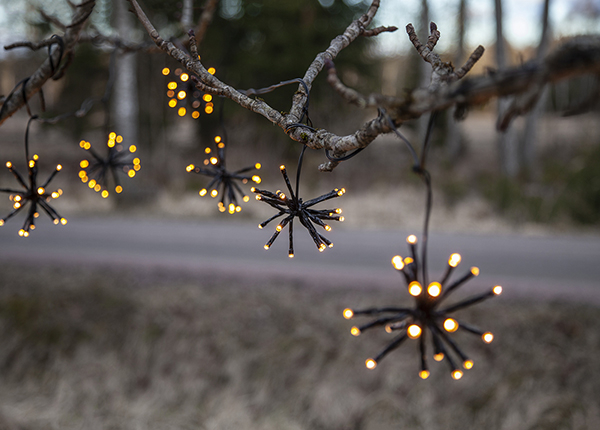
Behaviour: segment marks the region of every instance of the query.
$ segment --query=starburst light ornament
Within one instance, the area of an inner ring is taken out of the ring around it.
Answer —
[[[122,136],[118,135],[114,132],[110,132],[108,136],[107,144],[108,150],[107,155],[104,159],[93,149],[90,142],[82,140],[79,146],[91,154],[91,159],[83,159],[80,163],[80,168],[79,177],[83,183],[86,183],[90,189],[100,193],[103,198],[107,198],[110,194],[108,190],[109,177],[112,177],[114,184],[114,189],[117,194],[123,192],[118,173],[122,172],[132,179],[141,168],[141,162],[138,157],[130,158],[137,150],[136,145],[131,145],[125,150]]]
[[[298,218],[299,222],[307,229],[320,253],[328,247],[332,247],[333,243],[318,232],[315,227],[315,223],[327,231],[332,229],[324,220],[344,221],[344,217],[340,215],[343,209],[312,209],[313,206],[324,201],[342,196],[345,192],[344,188],[336,189],[319,197],[304,202],[298,195],[298,183],[299,179],[297,175],[296,194],[292,189],[285,166],[281,164],[280,169],[285,181],[289,195],[279,190],[274,193],[269,191],[257,189],[253,187],[251,191],[257,194],[255,199],[267,203],[279,212],[259,225],[261,229],[275,219],[284,216],[269,240],[263,247],[268,250],[282,230],[287,226],[289,231],[289,257],[294,258],[293,237],[293,224],[294,218]],[[297,170],[300,171],[301,161]]]
[[[59,163],[53,172],[46,181],[39,186],[37,180],[38,171],[37,162],[39,158],[36,153],[28,162],[28,178],[27,182],[13,166],[12,162],[9,161],[5,164],[8,169],[15,177],[23,189],[19,190],[7,188],[0,188],[0,192],[10,193],[9,199],[13,202],[13,211],[0,220],[0,226],[4,225],[6,221],[17,214],[29,204],[29,209],[22,228],[17,233],[23,237],[28,237],[30,232],[35,229],[35,221],[40,215],[40,208],[53,220],[54,224],[60,224],[65,225],[68,221],[59,215],[57,211],[50,205],[50,201],[59,197],[62,193],[61,189],[51,192],[47,191],[47,187],[54,177],[62,168]]]
[[[249,198],[235,181],[239,181],[243,184],[247,184],[250,180],[258,184],[262,181],[259,175],[249,175],[245,173],[262,168],[260,163],[231,172],[226,169],[225,144],[224,139],[218,135],[214,139],[216,146],[216,152],[208,146],[204,151],[207,156],[203,163],[205,167],[196,166],[192,163],[186,167],[186,171],[196,173],[202,175],[211,177],[212,179],[207,186],[199,191],[199,195],[203,197],[209,194],[213,199],[220,195],[221,197],[218,205],[219,211],[233,214],[241,211],[241,206],[239,205],[238,196],[245,202],[249,202]]]
[[[196,88],[191,79],[189,74],[180,68],[176,68],[172,72],[170,68],[166,67],[160,72],[165,76],[171,78],[167,84],[167,97],[169,98],[168,105],[170,108],[175,109],[180,117],[185,117],[188,113],[194,119],[198,119],[203,112],[208,115],[212,114],[214,110],[213,95],[204,93]],[[209,67],[208,72],[214,75],[216,71],[214,67]]]
[[[392,265],[404,276],[409,294],[415,298],[414,307],[389,307],[365,309],[361,310],[345,309],[342,314],[347,320],[359,316],[378,316],[374,320],[361,326],[351,327],[351,335],[358,336],[366,330],[375,327],[383,326],[388,333],[400,332],[398,336],[389,343],[377,356],[366,360],[366,368],[373,369],[388,354],[408,339],[418,340],[420,355],[420,377],[426,379],[430,374],[427,363],[426,340],[430,335],[434,361],[446,360],[449,365],[452,377],[456,380],[463,376],[463,368],[467,370],[473,368],[473,362],[458,346],[450,334],[461,330],[480,336],[483,342],[490,344],[494,337],[491,332],[485,331],[454,318],[455,312],[501,294],[502,287],[497,285],[487,292],[465,299],[454,304],[442,306],[448,296],[469,280],[479,275],[479,268],[473,267],[456,281],[450,283],[450,276],[461,260],[461,256],[455,253],[450,256],[446,270],[441,280],[432,282],[425,286],[426,281],[419,274],[422,270],[417,254],[417,237],[411,234],[407,239],[412,256],[404,258],[398,256],[392,257]],[[461,366],[457,365],[456,359],[453,355],[459,359]]]

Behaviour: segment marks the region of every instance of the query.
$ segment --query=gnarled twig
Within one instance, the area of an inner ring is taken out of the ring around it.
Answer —
[[[412,25],[406,26],[409,38],[424,60],[430,63],[433,69],[431,85],[424,89],[416,89],[401,97],[394,97],[375,94],[365,96],[346,86],[338,79],[332,62],[341,51],[361,35],[370,36],[380,33],[384,29],[366,30],[379,8],[379,0],[373,0],[367,12],[349,25],[343,33],[332,40],[328,48],[317,55],[306,71],[302,79],[309,91],[314,80],[327,64],[328,79],[336,91],[346,100],[362,108],[384,108],[396,126],[407,120],[417,118],[426,113],[458,105],[462,107],[484,103],[493,98],[526,92],[533,84],[544,84],[578,74],[600,71],[600,37],[592,36],[572,39],[540,62],[530,62],[514,68],[501,70],[493,74],[467,79],[462,79],[483,54],[483,47],[479,46],[471,55],[465,64],[455,71],[451,63],[443,62],[433,50],[440,36],[436,26],[432,22],[430,35],[425,46],[417,38]],[[136,15],[156,45],[195,75],[194,81],[199,89],[210,94],[227,97],[241,106],[263,116],[286,132],[290,138],[314,149],[326,148],[336,160],[348,152],[366,147],[378,136],[392,131],[386,119],[380,115],[362,125],[352,135],[340,136],[323,129],[313,129],[288,126],[299,122],[307,95],[302,85],[293,96],[290,112],[284,115],[263,101],[237,90],[209,73],[198,58],[195,38],[192,31],[189,38],[191,57],[171,43],[162,39],[136,0],[129,0]],[[319,170],[331,171],[339,161],[331,161],[320,165]]]
[[[26,99],[30,99],[34,95],[39,92],[46,81],[55,75],[61,76],[64,72],[64,66],[58,69],[58,73],[55,69],[54,64],[58,64],[61,53],[58,48],[53,50],[49,56],[35,72],[30,77],[27,81],[23,92],[20,91],[14,92],[13,96],[8,99],[4,98],[0,99],[3,107],[0,117],[0,125],[8,118],[25,105]],[[85,23],[89,17],[95,5],[95,0],[87,0],[75,7],[71,24],[66,26],[67,30],[62,38],[64,42],[64,53],[68,59],[78,40],[79,35]]]

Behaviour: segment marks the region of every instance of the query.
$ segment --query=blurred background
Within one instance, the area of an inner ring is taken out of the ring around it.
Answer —
[[[64,168],[51,184],[65,192],[53,205],[70,223],[54,229],[43,214],[29,239],[16,237],[22,219],[11,219],[0,230],[0,429],[74,428],[339,429],[591,429],[600,426],[600,382],[596,377],[600,347],[598,320],[600,238],[600,126],[597,101],[587,103],[599,90],[598,76],[582,76],[547,87],[537,107],[500,134],[494,129],[501,101],[471,108],[463,122],[453,122],[451,112],[437,115],[428,167],[433,179],[432,248],[433,275],[442,272],[448,254],[465,247],[467,260],[489,274],[470,291],[503,282],[507,296],[464,312],[464,320],[493,331],[498,339],[489,346],[465,334],[457,339],[478,363],[461,381],[452,381],[443,362],[425,383],[418,378],[417,347],[406,344],[372,372],[363,363],[387,344],[385,332],[353,338],[341,313],[346,306],[366,307],[408,300],[388,262],[394,253],[406,253],[405,234],[422,231],[425,191],[403,143],[393,136],[380,136],[366,150],[329,173],[319,173],[316,166],[327,160],[322,151],[306,151],[300,192],[310,198],[343,186],[348,193],[332,204],[343,208],[346,221],[332,234],[337,246],[321,258],[307,236],[293,262],[286,257],[287,234],[277,240],[279,256],[258,254],[272,231],[256,234],[256,224],[273,215],[271,208],[252,199],[233,215],[219,213],[215,199],[197,195],[210,179],[186,172],[188,164],[200,165],[218,134],[227,143],[227,166],[234,170],[261,162],[262,189],[283,188],[279,165],[286,164],[292,178],[301,147],[266,120],[226,100],[195,95],[178,64],[159,51],[118,49],[103,40],[121,36],[132,46],[152,47],[125,1],[98,0],[67,75],[44,86],[45,114],[36,95],[29,105],[45,119],[77,110],[85,100],[111,95],[106,103],[96,102],[87,115],[53,124],[31,124],[29,150],[39,155],[42,178],[59,162]],[[600,25],[599,0],[404,0],[383,0],[375,24],[399,27],[397,32],[355,41],[334,61],[343,83],[365,94],[401,95],[412,88],[427,86],[429,70],[408,39],[403,27],[411,22],[425,41],[430,20],[436,22],[442,35],[435,52],[458,67],[480,43],[487,51],[470,73],[476,75],[538,58],[574,34],[596,34]],[[203,64],[225,82],[239,89],[259,88],[302,76],[315,56],[370,4],[360,0],[221,0],[199,50]],[[122,135],[126,146],[135,145],[143,168],[133,178],[121,177],[124,192],[104,199],[79,180],[82,139],[104,154],[108,131]],[[65,1],[0,0],[0,45],[61,33],[39,11],[69,23],[71,10]],[[314,126],[345,136],[378,113],[346,106],[319,75],[311,92],[309,113]],[[182,46],[187,29],[196,25],[205,2],[146,0],[141,5],[162,36]],[[5,95],[40,66],[48,54],[21,48],[0,52],[0,93]],[[23,144],[28,115],[23,109],[0,126],[0,160],[25,171]],[[276,109],[287,112],[296,84],[260,96]],[[419,148],[426,119],[404,123],[401,131]],[[16,187],[14,177],[0,168],[0,187]],[[4,193],[0,200],[0,215],[10,213],[12,203]],[[185,96],[168,94],[172,81]]]
[[[189,216],[218,216],[213,204],[196,196],[205,179],[185,172],[186,165],[203,161],[205,147],[211,145],[216,134],[228,133],[228,166],[238,169],[259,161],[264,166],[261,173],[268,180],[278,180],[278,165],[295,163],[300,148],[262,118],[245,111],[228,100],[212,99],[212,114],[205,113],[205,102],[198,108],[192,108],[192,94],[171,109],[166,85],[174,80],[184,87],[175,73],[179,65],[160,53],[117,53],[114,85],[110,95],[108,127],[138,147],[144,170],[133,180],[124,181],[125,194],[119,199],[100,199],[76,178],[84,152],[77,146],[83,138],[99,149],[106,143],[105,110],[100,102],[83,118],[72,118],[55,125],[32,127],[31,148],[50,161],[64,164],[59,185],[66,191],[60,203],[70,211],[112,211],[117,208],[143,208],[143,212],[168,211]],[[507,219],[512,229],[538,223],[562,228],[596,225],[600,211],[600,186],[594,172],[599,159],[597,110],[564,117],[598,87],[594,76],[583,76],[548,87],[535,111],[515,121],[504,135],[495,133],[497,102],[473,108],[465,120],[454,125],[450,113],[438,116],[430,161],[440,221],[432,228],[451,228],[467,215],[469,228],[485,225],[493,218],[500,224]],[[501,58],[497,53],[495,2],[428,1],[383,2],[376,24],[399,26],[399,31],[370,39],[360,39],[342,52],[336,62],[344,82],[364,93],[375,91],[394,96],[427,83],[429,66],[419,59],[403,29],[407,23],[413,22],[424,39],[428,21],[436,21],[442,36],[436,49],[443,59],[461,65],[477,44],[483,44],[487,51],[471,73],[480,75],[500,62],[512,67],[546,52],[566,37],[593,31],[598,25],[600,6],[596,0],[551,1],[543,47],[541,43],[544,1],[502,1],[503,34]],[[237,88],[258,88],[302,76],[311,60],[367,6],[361,1],[258,2],[222,1],[199,51],[206,66],[215,68],[217,76]],[[344,185],[349,191],[345,200],[379,199],[388,195],[387,206],[398,205],[398,217],[360,212],[346,219],[356,225],[410,223],[411,218],[402,214],[402,193],[422,193],[421,184],[410,172],[408,155],[398,139],[383,135],[359,157],[343,164],[331,174],[319,174],[315,167],[325,159],[321,152],[308,151],[303,185],[316,192]],[[76,110],[86,98],[102,98],[109,80],[110,45],[84,42],[80,47],[66,78],[47,84],[44,90],[47,108],[44,118]],[[39,9],[68,22],[69,7],[61,2],[30,2],[3,2],[0,11],[2,43],[45,38],[56,31],[40,16]],[[344,136],[376,114],[345,106],[319,75],[311,96],[310,115],[315,125]],[[113,37],[122,33],[130,43],[148,43],[147,37],[129,12],[119,13],[120,2],[98,1],[87,34]],[[22,48],[1,52],[1,92],[7,95],[18,81],[29,75],[47,54]],[[144,2],[151,19],[166,39],[182,37],[182,2]],[[22,113],[2,125],[3,157],[15,159],[21,154],[25,123]],[[290,85],[263,96],[276,110],[287,111],[295,86]],[[422,139],[423,124],[416,121],[403,125],[403,131],[416,146]],[[240,215],[261,217],[259,205],[250,203]],[[192,16],[197,20],[203,8],[193,3]],[[0,177],[5,182],[10,174],[4,169]],[[185,116],[179,116],[181,106],[188,107]]]

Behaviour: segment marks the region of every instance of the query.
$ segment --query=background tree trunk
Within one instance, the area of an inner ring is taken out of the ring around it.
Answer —
[[[111,123],[112,130],[123,137],[124,147],[127,148],[131,145],[138,147],[138,154],[141,149],[139,143],[139,105],[138,101],[136,53],[122,53],[117,55],[115,66],[115,81],[111,98],[113,115]],[[134,18],[127,10],[125,2],[120,1],[115,3],[115,26],[119,35],[126,40],[132,40],[131,36],[134,29]],[[130,200],[137,193],[136,181],[128,181],[121,198],[116,201],[120,204]]]
[[[446,155],[451,162],[456,161],[459,156],[464,149],[464,143],[460,123],[454,120],[453,116],[454,110],[452,109],[448,109],[446,115],[447,126],[446,143],[445,141]],[[464,42],[466,22],[466,14],[467,0],[460,0],[457,21],[458,34],[457,35],[457,44],[453,61],[455,68],[463,64],[464,58]]]
[[[509,126],[504,133],[499,134],[497,142],[501,174],[509,178],[513,178],[517,175],[519,168],[517,146],[517,137],[513,128]],[[502,0],[495,0],[496,40],[496,62],[498,70],[507,67],[505,40],[503,34],[503,23]],[[510,103],[510,100],[506,98],[499,98],[497,105],[498,116],[502,115]]]
[[[193,0],[183,0],[181,20],[181,24],[185,31],[192,29],[193,23]]]
[[[521,145],[522,161],[522,165],[526,175],[530,178],[536,178],[539,174],[538,170],[536,150],[537,130],[538,120],[546,103],[549,88],[545,87],[536,105],[529,114],[526,119],[525,128]],[[545,0],[542,16],[542,31],[537,51],[537,58],[541,59],[547,54],[550,38],[549,15],[550,0]]]
[[[419,19],[419,27],[417,30],[420,41],[427,41],[429,34],[429,26],[430,20],[428,2],[427,0],[421,0],[421,11]],[[429,64],[423,61],[419,61],[419,88],[429,88],[431,77],[431,68]],[[423,142],[426,134],[427,126],[430,114],[428,114],[421,117],[418,121],[418,142]]]
[[[114,112],[113,123],[117,133],[123,136],[125,142],[130,145],[132,144],[138,146],[138,103],[136,53],[127,53],[116,56],[116,73],[114,90],[112,95],[113,111]],[[116,2],[116,20],[115,22],[118,33],[127,40],[131,40],[131,35],[133,28],[133,16],[127,12],[125,2]]]

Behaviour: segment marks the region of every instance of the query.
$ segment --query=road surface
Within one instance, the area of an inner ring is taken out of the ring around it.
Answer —
[[[409,255],[405,239],[411,232],[399,230],[355,230],[341,226],[326,235],[335,245],[320,254],[303,228],[295,227],[295,259],[287,256],[287,231],[283,231],[270,250],[264,251],[263,246],[273,232],[273,225],[261,230],[255,224],[226,217],[221,221],[182,221],[107,217],[70,219],[66,226],[54,226],[45,219],[40,219],[38,227],[27,239],[16,235],[21,223],[13,219],[0,228],[0,264],[11,264],[27,261],[49,264],[113,265],[134,270],[171,270],[185,273],[288,280],[301,279],[317,285],[345,286],[355,288],[397,288],[404,284],[390,263],[392,255]],[[541,237],[473,235],[430,233],[429,249],[430,281],[443,273],[449,253],[460,252],[463,261],[456,272],[460,275],[474,265],[480,268],[481,274],[477,279],[469,282],[469,290],[474,292],[498,284],[504,287],[505,295],[511,297],[524,296],[600,303],[600,237],[571,236]]]

